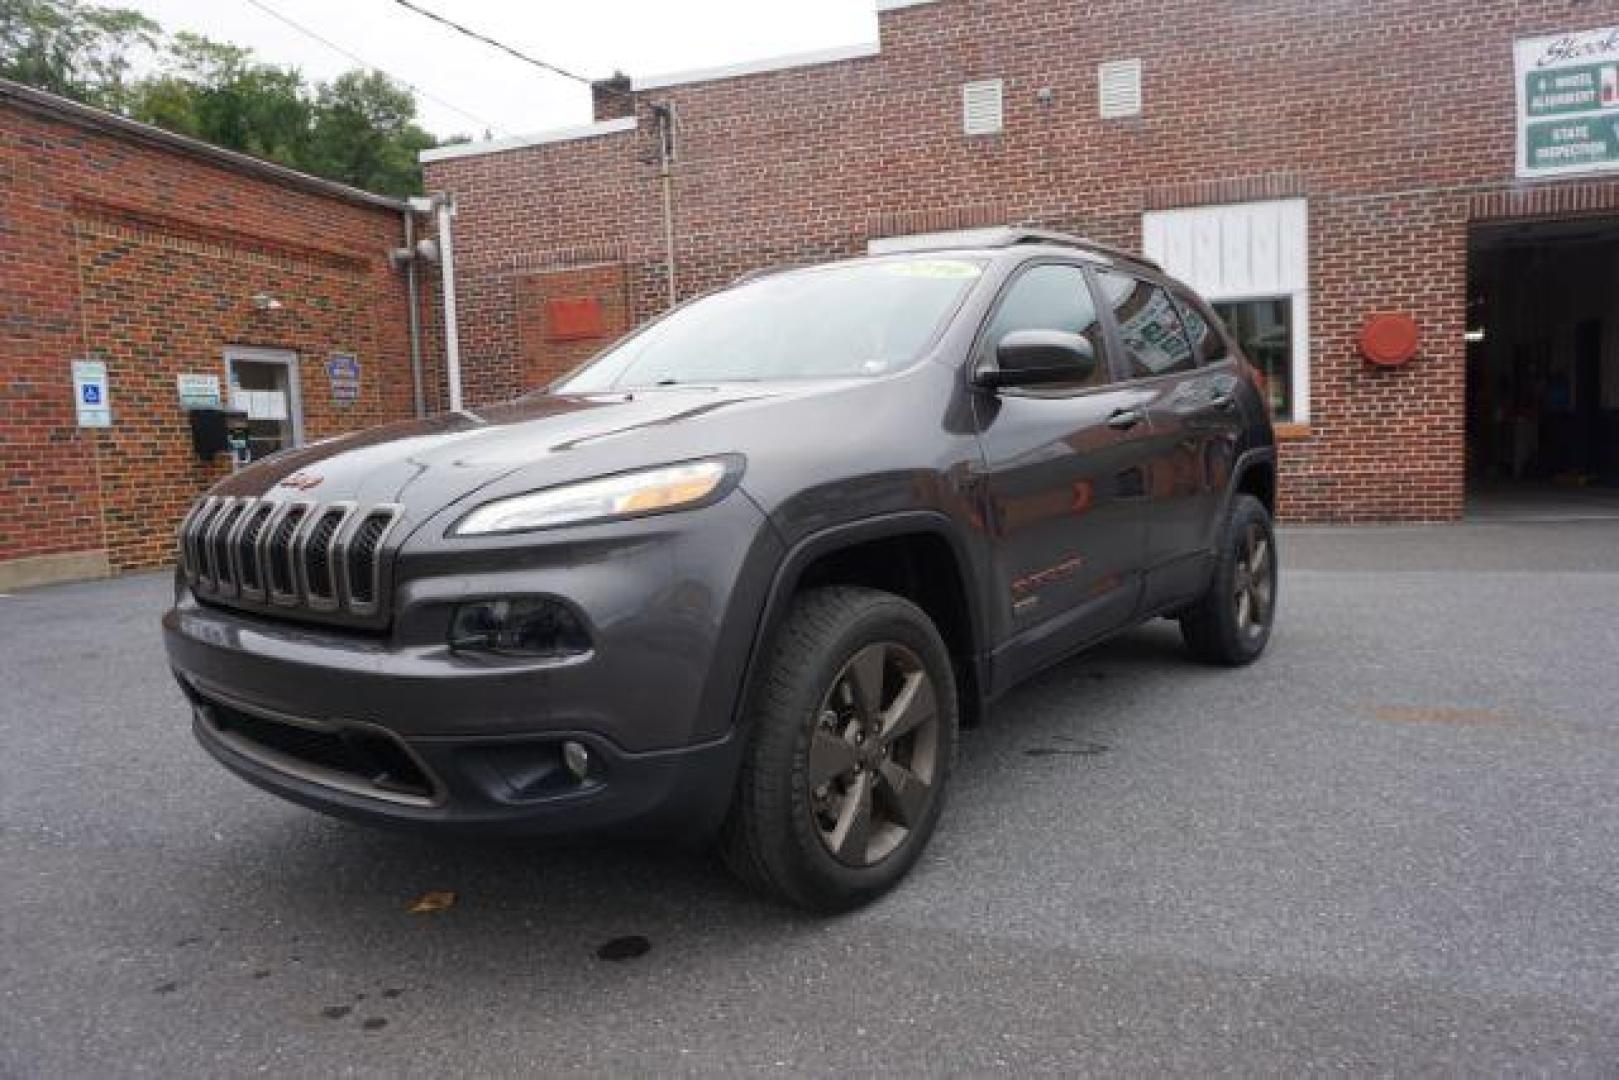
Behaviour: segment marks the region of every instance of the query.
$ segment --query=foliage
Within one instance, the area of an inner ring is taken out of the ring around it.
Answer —
[[[183,32],[166,36],[155,22],[132,10],[96,6],[77,0],[0,0],[0,76],[120,113],[174,131],[369,190],[396,195],[415,194],[422,189],[418,152],[438,142],[416,123],[415,95],[379,72],[351,71],[328,83],[310,85],[297,70],[257,62],[250,49]],[[137,66],[151,70],[140,78],[130,77]]]
[[[134,10],[84,5],[73,0],[0,0],[0,76],[94,105],[115,109],[121,107],[134,52],[155,46],[162,32],[156,23]]]

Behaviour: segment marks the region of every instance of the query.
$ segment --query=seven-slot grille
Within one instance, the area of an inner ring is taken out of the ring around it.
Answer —
[[[323,612],[376,616],[381,592],[383,542],[398,519],[402,508],[391,504],[363,508],[350,501],[324,504],[298,500],[284,501],[249,497],[211,496],[198,502],[182,522],[179,533],[179,558],[186,579],[198,596]]]

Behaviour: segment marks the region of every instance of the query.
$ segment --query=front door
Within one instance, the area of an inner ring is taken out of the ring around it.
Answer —
[[[993,363],[994,349],[1006,334],[1019,330],[1056,330],[1083,335],[1092,343],[1099,361],[1094,371],[1072,383],[978,394],[975,407],[985,460],[1002,632],[994,676],[997,686],[1009,683],[1131,620],[1138,609],[1146,531],[1140,508],[1147,492],[1141,447],[1151,431],[1144,412],[1148,393],[1115,378],[1096,303],[1081,267],[1055,261],[1026,267],[1007,287],[980,340],[973,364]]]

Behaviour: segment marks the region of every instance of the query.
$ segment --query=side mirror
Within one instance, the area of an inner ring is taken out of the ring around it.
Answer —
[[[974,374],[975,384],[989,389],[1087,381],[1094,373],[1097,365],[1095,349],[1086,337],[1061,331],[1039,330],[1012,331],[1000,340],[996,350],[996,366],[981,366]]]

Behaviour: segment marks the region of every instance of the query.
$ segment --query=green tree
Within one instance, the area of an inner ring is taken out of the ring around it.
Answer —
[[[254,62],[250,50],[181,31],[172,37],[165,72],[140,81],[131,89],[128,113],[137,119],[295,167],[308,168],[314,105],[300,73]]]
[[[378,72],[354,71],[312,88],[297,70],[260,63],[250,49],[184,32],[165,37],[158,25],[137,12],[67,0],[0,0],[0,76],[116,111],[148,123],[369,190],[396,195],[414,194],[422,189],[418,153],[438,142],[418,124],[414,93]],[[130,77],[134,61],[149,50],[157,61],[155,72],[137,80]]]
[[[319,87],[315,103],[309,169],[366,189],[397,195],[421,191],[421,172],[417,153],[438,144],[432,135],[417,125],[415,95],[380,73],[355,70]]]
[[[119,111],[128,103],[127,79],[134,55],[144,48],[156,48],[161,32],[159,25],[135,10],[81,4],[75,0],[0,0],[0,76],[86,103]]]

